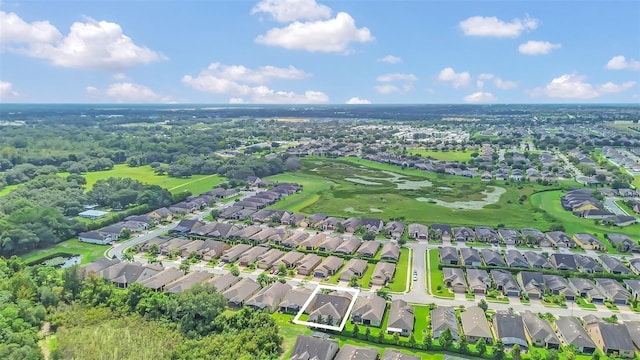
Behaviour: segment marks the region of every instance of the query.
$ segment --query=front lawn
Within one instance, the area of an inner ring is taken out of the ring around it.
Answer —
[[[388,284],[389,289],[393,292],[402,292],[406,291],[407,283],[407,277],[409,276],[409,272],[411,261],[410,256],[411,252],[409,248],[404,247],[400,249],[400,257],[396,267],[395,275],[393,281]]]
[[[578,297],[576,301],[576,302],[578,305],[580,307],[584,309],[591,310],[596,310],[596,306],[593,304],[589,303],[584,299],[580,297]]]
[[[436,249],[432,249],[428,250],[430,262],[430,270],[429,274],[430,284],[431,293],[435,296],[445,297],[449,298],[453,298],[456,296],[445,287],[443,277],[443,273],[438,267],[440,263],[439,256],[439,251]]]

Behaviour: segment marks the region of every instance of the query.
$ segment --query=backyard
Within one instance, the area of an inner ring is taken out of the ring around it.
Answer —
[[[441,271],[438,267],[440,263],[439,255],[439,251],[435,249],[430,249],[432,250],[428,250],[428,254],[430,263],[430,270],[428,278],[429,278],[431,293],[435,296],[451,298],[456,296],[445,287],[442,270]]]
[[[396,271],[395,273],[394,280],[388,284],[389,289],[393,292],[404,292],[407,287],[407,279],[410,266],[411,257],[410,256],[410,249],[404,247],[400,249],[400,257],[396,267]]]

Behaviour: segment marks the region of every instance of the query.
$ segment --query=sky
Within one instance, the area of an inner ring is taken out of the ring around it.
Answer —
[[[205,0],[20,1],[0,0],[0,103],[125,103],[288,104],[392,104],[469,103],[473,104],[548,103],[640,103],[640,1],[565,1],[349,0],[338,1],[306,0]]]

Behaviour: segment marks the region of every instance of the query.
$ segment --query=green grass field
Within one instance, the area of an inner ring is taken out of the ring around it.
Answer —
[[[301,183],[304,187],[303,192],[289,197],[271,207],[275,209],[284,209],[305,214],[324,213],[342,217],[376,217],[384,219],[404,217],[406,223],[414,222],[427,223],[440,222],[458,225],[485,225],[496,226],[500,224],[515,227],[535,227],[544,231],[549,229],[552,220],[536,209],[527,201],[519,202],[520,196],[528,197],[535,192],[549,188],[533,183],[520,186],[498,182],[494,183],[460,177],[429,173],[414,169],[403,169],[399,167],[355,158],[330,159],[322,158],[305,158],[299,171],[268,177],[272,181],[289,181]],[[490,186],[500,187],[505,191],[495,203],[490,203],[479,209],[464,209],[462,205],[446,205],[455,202],[483,202],[486,197],[482,191],[494,192]],[[417,200],[426,198],[442,201],[444,205]]]
[[[35,262],[46,257],[57,254],[76,254],[81,255],[81,264],[89,263],[103,256],[104,252],[108,249],[108,246],[99,245],[80,242],[77,238],[74,238],[43,249],[34,250],[21,257],[27,263]]]
[[[439,256],[439,251],[435,249],[432,249],[428,251],[430,262],[430,270],[429,277],[431,293],[436,296],[451,298],[454,298],[455,296],[444,284],[443,275],[442,271],[437,268],[440,263]]]
[[[421,342],[423,341],[425,335],[428,331],[430,315],[430,311],[428,306],[420,305],[414,305],[414,313],[415,321],[414,334],[416,341]]]
[[[423,157],[427,157],[443,161],[452,161],[465,162],[471,159],[471,151],[438,151],[423,149],[411,149],[406,152],[413,155],[419,155]]]
[[[12,191],[20,187],[23,184],[17,184],[13,185],[8,185],[1,189],[0,190],[0,197],[1,197],[8,194]]]
[[[197,195],[210,190],[217,185],[225,181],[226,179],[217,175],[194,175],[188,178],[175,178],[164,175],[156,175],[150,166],[130,167],[125,164],[116,164],[112,170],[90,172],[83,175],[87,181],[86,189],[89,189],[99,180],[111,177],[131,178],[147,184],[158,185],[168,190],[173,193],[176,193],[188,190]]]
[[[409,273],[410,263],[410,252],[408,248],[400,248],[400,257],[396,269],[394,280],[388,284],[389,288],[392,292],[402,292],[406,291],[407,278]]]

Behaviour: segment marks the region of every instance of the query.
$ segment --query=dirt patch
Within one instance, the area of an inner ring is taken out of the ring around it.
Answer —
[[[502,195],[507,192],[504,188],[493,186],[487,186],[487,190],[481,192],[484,196],[483,200],[462,201],[448,202],[439,199],[420,197],[416,198],[417,201],[434,203],[441,206],[453,209],[472,210],[480,210],[488,205],[497,203]]]

